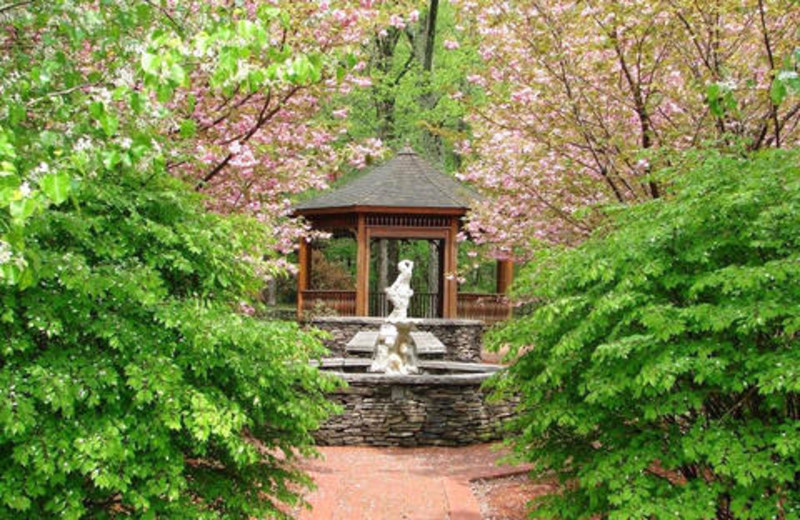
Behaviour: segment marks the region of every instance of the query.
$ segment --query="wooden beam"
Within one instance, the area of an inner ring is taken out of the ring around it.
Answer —
[[[509,260],[498,260],[497,264],[496,279],[496,292],[499,294],[507,294],[512,284],[514,271],[513,270],[513,263]]]
[[[470,208],[463,207],[443,208],[414,207],[402,206],[367,206],[358,205],[330,208],[296,209],[290,214],[295,217],[300,216],[312,217],[313,216],[351,214],[382,214],[415,215],[426,216],[430,215],[447,216],[464,216]]]
[[[358,216],[357,240],[356,287],[356,316],[368,316],[369,310],[368,306],[369,288],[369,263],[370,257],[369,238],[367,234],[366,219],[363,214]]]
[[[429,240],[436,239],[444,239],[450,234],[450,227],[444,228],[420,228],[412,227],[406,228],[382,226],[368,226],[369,232],[371,238],[413,239]]]
[[[443,317],[449,319],[453,319],[457,318],[457,261],[458,245],[457,241],[458,225],[458,218],[452,217],[450,228],[444,242],[445,254],[445,269],[441,276],[444,276],[443,311]]]
[[[311,246],[304,238],[300,238],[298,255],[299,263],[299,269],[297,279],[297,316],[300,321],[303,319],[303,309],[304,307],[303,292],[310,289],[311,267]]]

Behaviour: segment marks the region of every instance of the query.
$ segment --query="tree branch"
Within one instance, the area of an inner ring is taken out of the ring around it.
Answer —
[[[0,13],[1,13],[12,10],[12,9],[26,5],[32,3],[32,0],[28,0],[26,1],[22,1],[15,3],[9,4],[4,6],[0,6]]]
[[[758,6],[763,38],[770,67],[770,73],[772,77],[771,85],[776,80],[775,75],[775,63],[770,40],[766,23],[763,0],[758,0]],[[780,125],[778,119],[778,105],[770,98],[770,102],[772,106],[771,111],[771,117],[773,121],[775,130],[775,144],[778,149],[781,145],[780,138]]]
[[[179,35],[184,36],[184,30],[182,26],[177,22],[170,12],[161,6],[157,5],[151,0],[143,0],[144,2],[163,14],[174,28]]]
[[[267,98],[257,118],[256,122],[250,130],[244,134],[223,142],[222,145],[229,144],[235,141],[245,143],[255,135],[261,127],[279,112],[284,106],[284,104],[300,90],[301,86],[294,86],[280,101],[272,110],[267,111],[271,102],[271,91],[268,92]],[[199,183],[195,187],[196,190],[200,190],[206,184],[216,176],[226,167],[233,157],[234,153],[228,153],[224,159],[207,173]]]

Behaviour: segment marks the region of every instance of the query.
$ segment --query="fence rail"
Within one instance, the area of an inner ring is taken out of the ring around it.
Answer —
[[[467,319],[474,319],[483,321],[488,325],[492,325],[499,322],[507,320],[511,315],[511,304],[505,295],[499,294],[459,293],[457,303],[457,314],[458,318]]]
[[[415,292],[412,297],[409,303],[408,316],[416,318],[434,318],[441,317],[440,312],[440,293],[421,293]],[[388,316],[392,309],[392,305],[388,300],[385,293],[379,292],[371,292],[369,296],[369,312],[370,316],[374,316],[383,317]]]
[[[355,316],[356,304],[356,291],[328,290],[308,290],[302,292],[303,300],[303,311],[304,315],[314,314],[319,315]]]
[[[507,320],[511,314],[511,306],[506,296],[501,294],[459,293],[457,303],[457,318],[482,320],[488,325]],[[355,316],[356,291],[326,290],[303,291],[303,314],[346,316]],[[440,293],[414,293],[409,306],[409,316],[417,318],[440,318],[441,297]],[[387,300],[385,293],[371,292],[369,296],[369,316],[387,317],[393,307]]]

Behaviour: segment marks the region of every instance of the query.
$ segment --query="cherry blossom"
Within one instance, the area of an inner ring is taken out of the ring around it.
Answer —
[[[478,243],[494,243],[495,256],[503,255],[503,246],[517,257],[525,257],[542,244],[572,244],[585,238],[604,218],[591,208],[636,202],[662,196],[662,188],[652,174],[684,148],[714,146],[756,148],[797,145],[800,108],[796,100],[776,106],[769,93],[782,59],[790,56],[794,49],[800,23],[800,10],[789,1],[731,0],[709,3],[680,0],[605,0],[589,2],[554,0],[456,0],[464,32],[459,40],[476,42],[483,63],[468,74],[466,94],[473,94],[472,138],[457,147],[466,160],[459,177],[475,185],[490,198],[472,214],[466,230]]]

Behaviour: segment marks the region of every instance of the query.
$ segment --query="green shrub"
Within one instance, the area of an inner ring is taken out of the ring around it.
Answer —
[[[259,285],[247,255],[264,244],[266,231],[248,220],[210,215],[190,189],[162,173],[139,174],[128,168],[89,175],[71,188],[74,202],[36,212],[26,223],[26,257],[37,275],[27,288],[12,284],[0,285],[0,518],[98,518],[131,515],[153,518],[246,518],[277,514],[275,502],[293,503],[306,478],[291,465],[295,451],[310,451],[310,430],[316,427],[330,409],[323,394],[334,385],[307,365],[322,349],[316,337],[300,332],[294,323],[258,321],[237,311],[243,297]]]
[[[517,284],[518,296],[535,300],[535,312],[495,333],[493,345],[510,344],[519,357],[499,387],[522,394],[522,414],[512,428],[516,454],[534,464],[536,475],[558,475],[564,492],[538,502],[536,512],[541,517],[578,518],[794,518],[800,517],[800,332],[800,172],[797,152],[774,151],[746,159],[716,156],[692,160],[691,170],[675,178],[670,196],[619,212],[611,229],[573,250],[552,251],[527,267]]]

